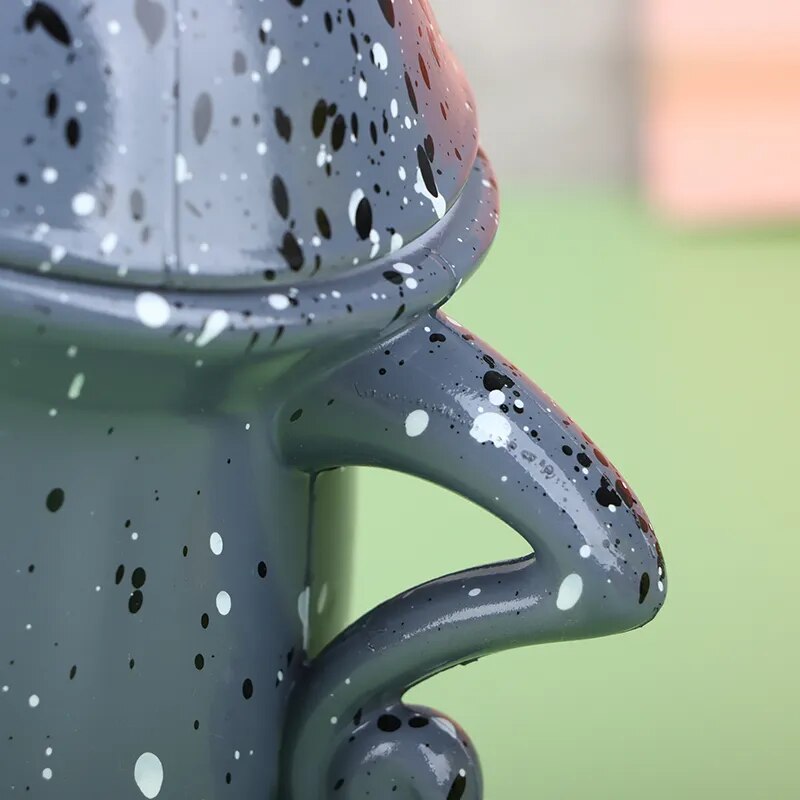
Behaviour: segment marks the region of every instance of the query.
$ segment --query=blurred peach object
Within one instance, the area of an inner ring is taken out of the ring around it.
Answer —
[[[781,220],[800,218],[800,0],[646,0],[643,19],[646,60],[647,102],[644,126],[644,170],[649,198],[657,208],[671,217],[688,222],[719,222]]]

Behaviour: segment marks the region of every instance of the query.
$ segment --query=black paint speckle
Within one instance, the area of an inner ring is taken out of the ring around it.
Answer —
[[[65,137],[69,146],[74,148],[79,144],[81,136],[81,131],[80,124],[76,118],[70,118],[65,125]]]
[[[291,119],[279,106],[275,110],[275,125],[279,136],[287,142],[291,141],[292,131],[292,124]]]
[[[425,150],[421,145],[417,147],[418,164],[426,187],[428,191],[434,198],[439,196],[439,192],[434,177],[431,163]]]
[[[610,485],[609,481],[605,477],[601,477],[601,484],[595,494],[598,503],[602,506],[608,508],[611,504],[618,508],[622,505],[622,500],[620,496]]]
[[[143,594],[140,590],[136,590],[130,596],[128,605],[130,613],[135,614],[141,609],[143,602]]]
[[[380,730],[386,732],[393,732],[399,729],[402,724],[399,718],[392,714],[383,714],[378,718],[377,725]]]
[[[639,604],[643,604],[649,592],[651,583],[649,573],[644,572],[641,577],[640,581],[639,592]]]
[[[373,221],[371,204],[367,198],[363,197],[359,202],[355,214],[355,227],[358,234],[363,241],[369,238],[372,227]]]
[[[494,390],[502,390],[506,388],[510,388],[514,386],[514,381],[504,374],[495,370],[488,370],[483,377],[483,384],[485,389],[490,392]]]
[[[59,488],[53,488],[48,494],[46,500],[46,506],[49,511],[53,513],[58,512],[63,505],[65,498],[65,493],[63,489]]]
[[[330,239],[332,234],[331,226],[328,218],[325,212],[321,207],[316,210],[316,223],[321,236],[326,239]]]
[[[193,130],[196,142],[200,145],[204,143],[210,131],[213,117],[213,107],[211,97],[209,93],[203,92],[196,99],[193,112]]]
[[[41,26],[47,34],[62,45],[67,46],[72,45],[72,36],[64,20],[51,6],[43,2],[36,2],[25,17],[25,27],[28,32],[34,31],[37,27]]]
[[[285,184],[281,177],[277,175],[273,177],[272,186],[272,194],[273,202],[278,212],[282,218],[287,219],[289,215],[289,199]]]
[[[132,574],[131,581],[134,588],[139,589],[143,586],[146,580],[146,574],[145,570],[141,567],[137,567]]]
[[[452,784],[447,796],[447,800],[460,800],[463,796],[466,789],[466,775],[458,774]]]
[[[378,3],[387,21],[391,27],[395,28],[395,19],[394,0],[378,0]]]
[[[303,252],[295,236],[291,231],[287,231],[284,235],[281,247],[279,248],[279,252],[287,263],[291,270],[298,271],[303,268],[304,258]]]

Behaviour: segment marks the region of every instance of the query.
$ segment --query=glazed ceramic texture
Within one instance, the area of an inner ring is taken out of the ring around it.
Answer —
[[[286,754],[291,785],[304,787],[301,796],[373,797],[398,786],[400,797],[481,798],[480,768],[468,739],[454,722],[431,710],[403,706],[402,693],[425,677],[503,648],[616,633],[639,627],[653,619],[664,603],[667,577],[661,551],[647,516],[629,485],[594,443],[557,404],[513,365],[440,311],[328,372],[323,357],[312,354],[302,374],[320,376],[299,389],[287,406],[295,411],[284,422],[280,440],[288,461],[311,471],[335,464],[372,464],[407,472],[453,490],[500,517],[525,538],[534,552],[530,557],[452,574],[396,597],[355,623],[310,664],[290,715]],[[306,768],[311,753],[335,752],[327,773]],[[321,397],[322,386],[337,402],[328,406]]]
[[[1,327],[4,357],[0,369],[0,406],[3,423],[0,468],[0,503],[5,510],[0,570],[0,676],[0,797],[117,797],[276,797],[279,753],[290,688],[301,672],[312,620],[315,637],[328,637],[340,627],[347,600],[349,535],[347,476],[340,470],[313,477],[289,468],[277,458],[269,436],[286,365],[276,361],[258,368],[257,388],[247,389],[248,371],[202,370],[185,360],[120,357],[112,350],[70,345],[32,320],[29,326]],[[311,570],[318,584],[313,607],[307,581]]]
[[[115,0],[89,5],[80,0],[46,3],[11,0],[0,5],[3,50],[0,54],[0,153],[0,250],[18,266],[60,275],[123,283],[214,288],[261,287],[288,277],[296,283],[312,276],[337,274],[401,248],[440,220],[464,187],[477,151],[477,127],[471,91],[435,24],[427,2],[291,2],[287,0],[199,3]],[[42,221],[48,225],[37,238],[32,235]]]
[[[666,570],[647,516],[627,483],[580,428],[512,364],[437,310],[476,268],[497,231],[497,190],[490,165],[479,149],[471,94],[424,0],[313,3],[291,0],[182,4],[148,0],[44,3],[13,0],[0,8],[0,337],[0,405],[4,420],[0,490],[5,516],[0,599],[9,612],[0,620],[0,796],[159,798],[363,799],[388,794],[399,800],[476,800],[482,795],[479,761],[465,733],[442,713],[402,704],[405,689],[448,667],[509,647],[626,631],[651,621],[665,600]],[[444,577],[388,601],[339,635],[347,598],[349,537],[347,465],[378,465],[415,474],[454,490],[509,523],[533,548],[528,558]]]

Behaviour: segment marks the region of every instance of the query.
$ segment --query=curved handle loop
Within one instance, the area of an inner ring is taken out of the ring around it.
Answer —
[[[629,486],[586,434],[540,389],[503,358],[440,311],[417,322],[367,354],[354,357],[294,395],[279,426],[279,443],[289,463],[310,472],[341,465],[376,465],[419,476],[461,494],[508,523],[528,541],[534,553],[525,558],[459,572],[421,585],[380,605],[348,628],[309,664],[294,690],[284,753],[286,796],[294,800],[380,796],[397,783],[396,799],[449,800],[481,797],[479,767],[462,731],[439,716],[428,729],[429,714],[400,705],[401,695],[411,686],[447,668],[496,651],[536,643],[592,637],[626,631],[647,624],[662,606],[667,588],[662,554],[646,515]],[[433,734],[448,741],[431,744]],[[319,375],[320,364],[306,373]]]

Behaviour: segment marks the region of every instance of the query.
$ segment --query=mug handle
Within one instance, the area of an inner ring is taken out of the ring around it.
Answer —
[[[430,800],[478,800],[483,795],[479,762],[463,730],[437,712],[403,705],[403,692],[438,672],[497,651],[537,643],[586,638],[626,631],[648,623],[663,605],[667,580],[661,552],[647,516],[631,489],[592,441],[552,400],[514,366],[439,310],[417,321],[377,347],[330,368],[319,378],[326,356],[317,354],[318,363],[301,365],[316,379],[297,387],[277,422],[278,444],[289,464],[309,472],[350,465],[385,467],[420,477],[452,490],[504,520],[530,543],[533,553],[521,559],[469,569],[433,580],[388,600],[351,625],[305,666],[292,690],[283,753],[284,796],[293,800],[377,797]]]

